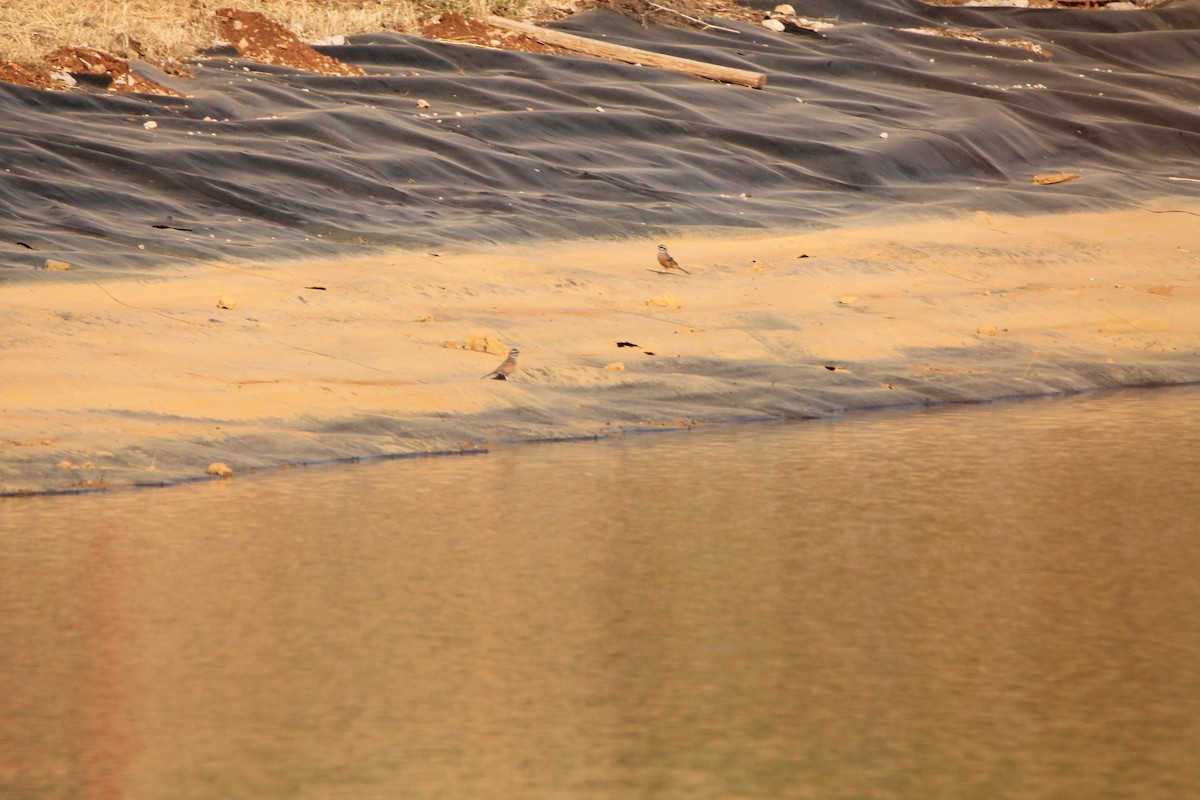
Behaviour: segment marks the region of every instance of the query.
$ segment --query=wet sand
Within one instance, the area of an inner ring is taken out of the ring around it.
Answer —
[[[1200,381],[1200,209],[1176,198],[1148,204],[1156,209],[1021,217],[978,214],[951,221],[867,222],[797,235],[690,236],[665,242],[691,276],[657,273],[654,240],[551,242],[406,251],[357,259],[183,266],[125,278],[113,272],[30,272],[29,279],[0,285],[7,320],[0,337],[8,366],[0,433],[0,490],[7,494],[164,484],[201,477],[217,461],[235,472],[340,459],[483,449],[493,442],[618,435],[630,431],[744,420],[817,417],[873,408],[959,402]],[[519,369],[509,381],[481,380],[514,345],[521,350]]]

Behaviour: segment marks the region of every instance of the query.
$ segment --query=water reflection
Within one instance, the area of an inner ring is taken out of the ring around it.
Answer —
[[[1170,390],[920,413],[877,414],[829,422],[740,427],[582,444],[500,448],[489,455],[316,469],[159,491],[6,501],[0,508],[0,791],[5,798],[454,798],[930,798],[1180,798],[1200,783],[1200,496],[1200,391]]]

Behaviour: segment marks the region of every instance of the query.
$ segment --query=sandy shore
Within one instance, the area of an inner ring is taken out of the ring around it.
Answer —
[[[654,242],[642,240],[554,243],[405,252],[356,260],[171,268],[150,278],[122,279],[103,272],[38,273],[0,287],[6,322],[0,332],[6,367],[0,450],[0,491],[16,493],[167,483],[201,477],[214,461],[241,471],[334,459],[486,448],[488,442],[616,435],[624,431],[737,420],[809,417],[909,404],[979,401],[1110,387],[1200,382],[1200,210],[1164,200],[1168,213],[1141,211],[1032,217],[973,216],[958,221],[858,226],[794,236],[674,239],[667,244],[691,276],[655,273]],[[521,349],[521,368],[509,382],[481,380],[513,345]]]

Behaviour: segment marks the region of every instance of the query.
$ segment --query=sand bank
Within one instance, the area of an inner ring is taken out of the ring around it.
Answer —
[[[854,226],[800,235],[674,239],[667,244],[691,276],[656,273],[655,240],[569,242],[408,251],[346,261],[196,265],[122,279],[111,272],[30,272],[29,279],[0,286],[7,322],[0,331],[7,369],[0,429],[0,491],[11,493],[160,484],[201,477],[214,461],[240,471],[333,459],[480,449],[499,441],[619,435],[623,432],[740,420],[818,417],[877,407],[990,400],[1107,388],[1200,381],[1200,210],[1171,203],[1171,212],[1132,211],[1024,217],[976,215],[956,221]],[[481,380],[513,345],[521,350],[521,368],[509,382]]]

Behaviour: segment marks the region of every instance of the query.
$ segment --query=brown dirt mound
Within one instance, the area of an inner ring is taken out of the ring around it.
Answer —
[[[420,33],[425,37],[444,41],[541,54],[553,54],[561,51],[543,44],[528,36],[496,28],[478,20],[468,19],[458,12],[447,12],[439,15],[422,26]]]
[[[86,75],[106,77],[109,79],[108,90],[114,91],[176,96],[183,96],[178,92],[156,82],[132,73],[127,61],[109,53],[84,47],[69,47],[63,46],[44,56],[43,61],[50,66],[61,68],[74,75]],[[66,88],[62,83],[48,88]]]
[[[57,83],[43,70],[35,70],[11,61],[6,62],[0,62],[0,80],[9,83],[37,88],[50,90],[67,88],[62,84]]]
[[[329,76],[363,76],[367,73],[359,67],[319,53],[286,28],[257,12],[226,8],[215,11],[216,22],[221,35],[230,42],[242,57],[263,63],[284,66]]]

